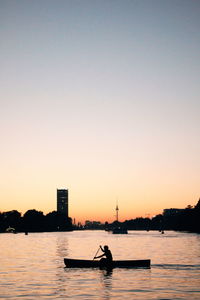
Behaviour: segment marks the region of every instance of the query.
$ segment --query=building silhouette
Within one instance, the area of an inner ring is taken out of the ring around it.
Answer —
[[[67,217],[68,219],[68,190],[66,189],[57,189],[57,212]]]
[[[185,211],[183,210],[185,209],[171,208],[169,209],[164,209],[163,212],[163,216],[167,216],[165,217],[170,216],[175,216]]]

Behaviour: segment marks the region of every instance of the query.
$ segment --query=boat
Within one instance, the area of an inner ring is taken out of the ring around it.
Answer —
[[[9,226],[6,230],[7,233],[17,233],[16,229]]]
[[[110,265],[103,264],[103,266],[100,260],[86,260],[78,259],[64,258],[65,267],[70,268],[112,268],[150,268],[151,263],[150,259],[142,260],[115,260],[110,263],[108,264]]]
[[[128,234],[128,233],[127,229],[119,227],[117,227],[113,229],[112,232],[114,234]]]

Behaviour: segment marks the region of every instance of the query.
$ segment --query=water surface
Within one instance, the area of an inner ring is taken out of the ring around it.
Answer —
[[[7,299],[91,299],[112,299],[116,300],[127,299],[200,299],[200,235],[194,234],[169,231],[162,234],[156,231],[129,231],[128,235],[115,235],[102,231],[76,231],[72,232],[40,233],[30,233],[26,235],[21,233],[15,234],[0,234],[0,274],[1,278],[0,285],[0,299]],[[109,245],[115,259],[151,259],[152,269],[114,269],[111,273],[98,269],[68,269],[64,267],[63,258],[66,257],[86,259],[92,259],[100,245]]]

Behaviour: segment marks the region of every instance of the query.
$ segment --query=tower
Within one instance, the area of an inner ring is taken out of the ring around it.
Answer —
[[[118,204],[117,202],[116,209],[116,220],[118,223],[118,213],[119,209]]]
[[[68,190],[66,189],[57,189],[57,212],[58,212],[64,215],[68,218]]]

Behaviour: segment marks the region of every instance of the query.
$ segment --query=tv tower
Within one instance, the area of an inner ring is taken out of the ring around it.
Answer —
[[[116,205],[116,220],[118,223],[118,210],[119,212],[118,202]]]

